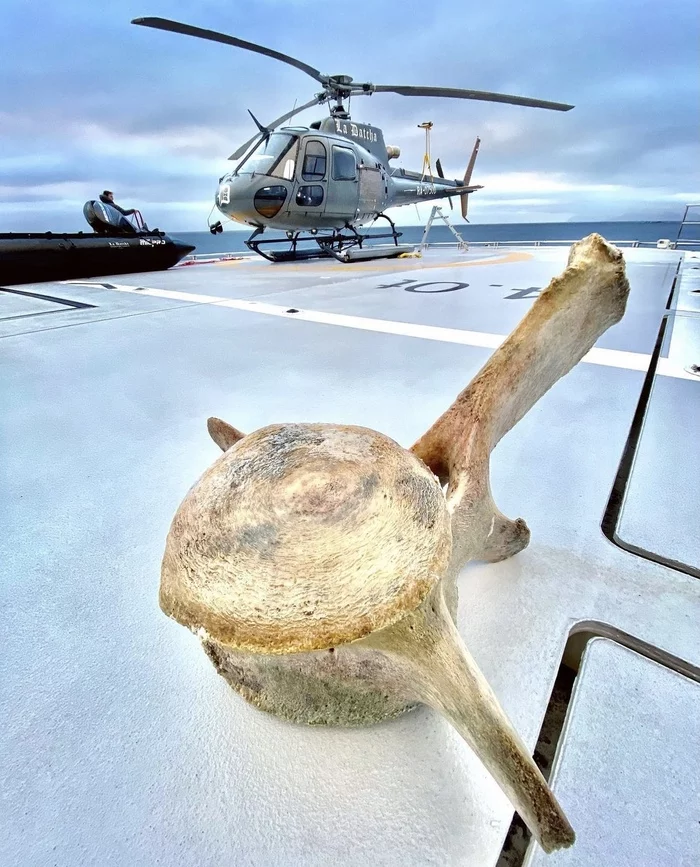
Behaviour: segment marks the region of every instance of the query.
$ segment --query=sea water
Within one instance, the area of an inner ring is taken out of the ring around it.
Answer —
[[[453,224],[465,242],[492,241],[502,243],[544,241],[574,241],[596,232],[612,242],[618,241],[654,243],[662,238],[674,241],[678,238],[680,223],[665,221],[631,222],[592,222],[481,224],[462,224],[454,219]],[[209,231],[172,233],[174,237],[195,245],[197,254],[237,252],[246,252],[245,240],[251,235],[251,229],[225,229],[222,234],[212,235]],[[455,237],[444,224],[433,224],[429,238],[430,243],[455,243]],[[402,235],[398,243],[407,244],[419,244],[423,234],[423,227],[419,226],[398,227]],[[696,229],[700,227],[693,226],[684,228],[682,238],[699,237],[689,233],[688,229]],[[266,232],[263,238],[284,237],[282,233]],[[377,224],[372,232],[386,232],[385,226]],[[391,243],[391,238],[385,238],[379,243]]]

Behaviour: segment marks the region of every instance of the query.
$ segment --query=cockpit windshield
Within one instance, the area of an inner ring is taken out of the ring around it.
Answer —
[[[268,138],[264,139],[243,163],[236,169],[236,174],[262,174],[290,180],[293,179],[298,149],[298,137],[287,133],[273,133]]]

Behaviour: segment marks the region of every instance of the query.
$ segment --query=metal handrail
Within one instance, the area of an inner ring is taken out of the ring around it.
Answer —
[[[530,240],[469,240],[465,242],[470,246],[503,247],[513,246],[524,247],[530,246],[539,247],[559,245],[571,245],[582,239],[576,238],[574,239]],[[621,240],[607,239],[612,244],[619,246],[657,248],[658,241]],[[669,249],[691,245],[700,246],[700,239],[683,239],[676,241],[672,241]],[[434,242],[425,245],[431,247],[451,247],[458,246],[453,242]]]
[[[681,239],[681,236],[684,226],[689,225],[700,225],[700,221],[694,221],[686,219],[690,210],[696,208],[700,208],[700,203],[696,204],[691,203],[685,205],[683,217],[679,226],[676,242],[676,244],[681,244],[691,242],[692,244],[692,239]]]
[[[515,247],[533,247],[538,248],[545,247],[570,246],[578,242],[580,238],[562,240],[509,240],[465,241],[466,248],[456,242],[429,242],[425,244],[416,243],[410,246],[426,248],[450,248],[467,250],[471,247],[500,248]],[[195,254],[191,254],[184,258],[180,264],[189,261],[201,259],[222,259],[227,257],[242,258],[254,258],[254,254],[244,251],[230,251]],[[657,249],[657,241],[623,240],[607,239],[613,245],[623,247]],[[689,249],[700,248],[700,239],[694,240],[681,240],[671,241],[668,250],[685,248]]]
[[[440,208],[433,208],[430,220],[424,233],[422,242],[412,245],[423,250],[432,247],[453,247],[466,252],[471,246],[496,248],[501,247],[545,247],[561,245],[570,246],[581,239],[523,240],[465,240],[461,243],[451,242],[435,242],[431,243],[427,241],[427,234],[436,212]],[[688,221],[687,217],[689,210],[700,207],[700,203],[685,204],[684,214],[679,227],[678,236],[675,241],[669,241],[669,247],[659,249],[700,248],[700,239],[682,239],[680,236],[684,225],[699,225],[700,221]],[[607,239],[611,243],[617,246],[637,248],[658,248],[659,241],[641,241],[636,239],[622,240]],[[201,258],[250,257],[252,253],[226,252],[228,253],[212,253],[192,254],[186,257],[183,262],[195,260]],[[444,220],[451,229],[455,231],[450,225],[448,220]]]

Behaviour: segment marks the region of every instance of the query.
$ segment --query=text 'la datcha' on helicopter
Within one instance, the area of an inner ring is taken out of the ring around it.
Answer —
[[[460,196],[462,217],[467,218],[468,195],[481,187],[470,183],[479,145],[478,137],[463,179],[445,179],[439,159],[436,163],[437,177],[433,177],[429,156],[429,123],[418,125],[426,129],[426,154],[422,173],[390,167],[389,161],[401,155],[398,147],[386,146],[381,129],[352,121],[346,103],[352,97],[377,93],[469,99],[564,111],[572,109],[572,105],[492,92],[429,86],[379,85],[367,82],[359,83],[347,75],[328,75],[289,55],[225,34],[158,17],[134,18],[133,24],[192,36],[241,48],[287,63],[312,77],[322,87],[313,99],[263,126],[250,111],[259,132],[238,148],[228,159],[240,161],[234,170],[220,178],[215,205],[224,216],[255,228],[246,246],[273,262],[330,255],[347,262],[349,248],[361,248],[367,238],[392,237],[397,250],[399,233],[385,212],[386,208],[446,198]],[[331,115],[306,127],[280,127],[297,113],[327,102]],[[391,233],[363,235],[356,229],[381,217],[389,221]],[[261,236],[266,228],[285,231],[286,237],[261,240]],[[313,240],[318,245],[311,249],[297,249],[300,242]],[[284,245],[289,249],[273,251],[261,249],[262,244],[268,247]],[[223,230],[220,220],[209,227],[214,234]]]

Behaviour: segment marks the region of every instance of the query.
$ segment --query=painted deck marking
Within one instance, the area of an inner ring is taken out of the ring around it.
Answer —
[[[322,324],[464,345],[483,348],[495,349],[506,339],[506,335],[395,321],[304,309],[290,314],[290,304],[280,305],[241,299],[229,299],[221,297],[170,290],[130,286],[121,284],[76,280],[63,282],[68,285],[83,285],[115,291],[198,304],[222,307],[248,312]],[[651,359],[650,354],[594,347],[583,357],[582,362],[609,367],[646,372]],[[682,365],[667,358],[660,358],[657,368],[657,375],[699,382],[698,378],[687,372]]]
[[[533,260],[534,254],[523,251],[516,251],[507,253],[493,255],[471,260],[467,259],[436,263],[427,262],[423,259],[398,259],[376,260],[372,262],[353,262],[351,267],[353,272],[365,271],[378,272],[402,273],[407,271],[449,268],[459,268],[488,265],[506,264]],[[349,269],[348,264],[333,264],[329,262],[324,264],[323,271],[343,272],[347,273]],[[309,272],[309,266],[301,263],[285,263],[285,271],[296,271]],[[265,266],[265,262],[251,256],[243,259],[242,264],[257,267]],[[227,261],[212,263],[218,266],[225,266],[239,263]]]

